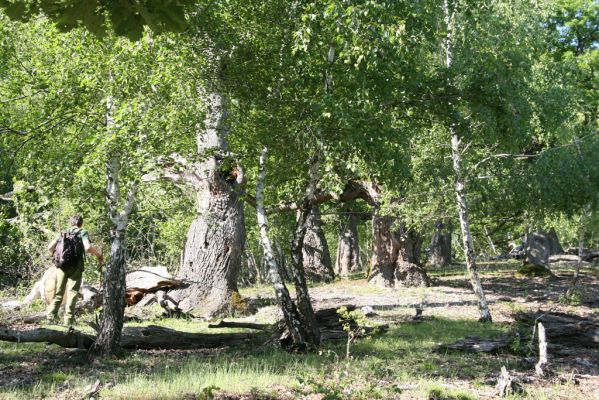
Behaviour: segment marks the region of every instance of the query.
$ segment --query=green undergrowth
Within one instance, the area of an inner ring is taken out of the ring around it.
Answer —
[[[402,385],[417,383],[416,387],[408,389],[423,398],[440,383],[453,379],[482,379],[491,371],[497,371],[502,364],[514,369],[518,366],[507,356],[495,356],[434,351],[439,344],[449,343],[468,335],[495,336],[504,332],[507,327],[466,320],[435,319],[416,324],[412,323],[391,326],[387,333],[359,340],[351,346],[351,359],[345,359],[345,342],[327,342],[319,351],[306,354],[292,354],[273,347],[250,346],[225,350],[185,351],[140,351],[126,352],[118,358],[88,363],[82,352],[41,344],[26,344],[0,343],[0,360],[2,364],[22,374],[20,381],[0,390],[0,398],[13,399],[52,398],[85,396],[86,391],[97,380],[101,380],[101,398],[120,399],[161,399],[202,398],[202,393],[222,390],[233,393],[245,393],[256,391],[267,394],[282,386],[295,394],[322,393],[329,399],[387,398],[405,390]],[[164,320],[161,325],[180,330],[204,331],[196,322],[183,320]]]

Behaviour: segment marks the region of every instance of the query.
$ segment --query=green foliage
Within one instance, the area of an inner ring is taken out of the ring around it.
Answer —
[[[573,306],[577,306],[581,305],[584,299],[584,293],[581,289],[577,288],[570,293],[563,294],[559,296],[558,301],[561,304]]]
[[[21,0],[2,0],[0,4],[10,18],[21,21],[29,21],[41,14],[52,20],[62,32],[67,32],[81,26],[99,36],[104,36],[108,33],[113,32],[120,36],[126,36],[133,40],[139,40],[142,36],[145,25],[156,33],[161,33],[166,31],[181,32],[188,26],[185,17],[185,8],[198,2],[189,0],[145,1],[122,2],[93,0],[75,1]]]

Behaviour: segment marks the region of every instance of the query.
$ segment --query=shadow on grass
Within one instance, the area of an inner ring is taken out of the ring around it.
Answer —
[[[50,359],[44,364],[33,365],[29,378],[17,386],[3,387],[14,398],[30,398],[42,395],[49,397],[66,389],[79,393],[98,379],[104,384],[110,382],[114,385],[102,393],[109,398],[181,398],[190,393],[197,393],[212,384],[228,391],[246,392],[254,388],[265,389],[273,385],[292,385],[300,379],[322,380],[324,386],[330,373],[345,368],[356,382],[368,382],[372,377],[398,379],[402,376],[417,380],[423,377],[458,377],[480,378],[498,370],[504,364],[513,368],[514,361],[507,355],[494,356],[434,351],[439,344],[451,343],[468,335],[492,337],[502,334],[505,330],[503,326],[464,320],[437,319],[416,324],[406,323],[392,327],[387,333],[360,340],[351,346],[353,359],[345,360],[345,341],[326,342],[318,352],[303,354],[288,353],[276,347],[261,347],[255,343],[227,349],[199,351],[195,350],[175,351],[171,350],[129,351],[114,359],[103,360],[90,364],[85,361],[84,352],[62,350],[53,346],[21,344],[20,351],[11,351],[10,346],[3,345],[1,359],[10,365],[14,374],[19,373],[22,363],[36,364],[36,359]]]

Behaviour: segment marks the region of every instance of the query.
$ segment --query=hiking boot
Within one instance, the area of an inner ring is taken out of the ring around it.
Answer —
[[[46,324],[52,325],[56,325],[60,323],[59,322],[57,316],[53,315],[49,315],[47,316],[46,317]]]

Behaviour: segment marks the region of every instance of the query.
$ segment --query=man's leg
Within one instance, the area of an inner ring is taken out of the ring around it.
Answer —
[[[54,275],[55,283],[55,292],[54,297],[47,309],[47,316],[48,320],[55,320],[57,317],[59,308],[61,306],[66,287],[68,277],[62,269],[58,268],[57,267]]]
[[[66,325],[74,325],[75,307],[77,302],[79,290],[82,282],[82,278],[83,268],[78,268],[70,273],[68,277],[66,292],[66,297],[65,312],[64,316]]]

